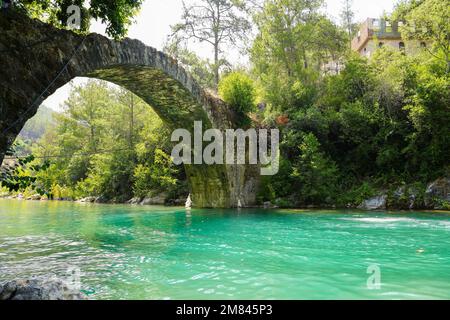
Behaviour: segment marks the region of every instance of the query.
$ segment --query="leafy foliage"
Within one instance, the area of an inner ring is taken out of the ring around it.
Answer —
[[[404,38],[422,41],[427,40],[431,40],[433,45],[433,53],[436,57],[441,58],[447,63],[447,68],[446,72],[450,73],[450,0],[403,0],[398,4],[392,18],[406,22],[399,28]]]
[[[296,179],[296,183],[299,187],[296,192],[299,198],[302,203],[310,203],[314,204],[333,203],[331,197],[335,197],[338,178],[338,171],[337,167],[320,149],[320,144],[316,137],[311,133],[302,135],[302,142],[299,147],[300,151],[300,156],[294,165],[294,169],[292,175]]]
[[[53,125],[54,120],[53,117],[55,113],[54,111],[44,106],[41,106],[35,116],[28,121],[23,128],[20,133],[20,137],[25,140],[36,141],[42,137],[45,132],[46,128]]]
[[[237,46],[239,42],[246,38],[247,33],[251,30],[251,26],[245,15],[245,1],[239,0],[193,0],[189,6],[183,2],[183,11],[182,22],[172,26],[173,37],[180,41],[186,42],[192,40],[202,43],[206,43],[212,46],[214,54],[214,60],[213,68],[215,89],[217,88],[220,78],[220,69],[226,62],[222,55],[225,46]]]
[[[315,21],[319,16],[315,9],[302,11],[295,17],[303,17],[296,22],[288,13],[297,12],[305,2],[267,1],[263,11],[257,18],[259,33],[252,50],[253,75],[265,90],[265,98],[269,105],[265,122],[282,116],[290,120],[280,126],[282,137],[282,163],[279,175],[264,179],[260,201],[284,199],[291,205],[323,204],[357,205],[366,197],[373,195],[376,189],[389,190],[400,185],[417,183],[424,184],[446,174],[448,166],[450,121],[450,79],[446,73],[447,65],[437,52],[422,51],[415,55],[405,55],[388,48],[382,48],[376,51],[369,60],[358,55],[346,54],[335,48],[334,55],[341,56],[345,63],[343,71],[335,75],[324,75],[317,69],[310,68],[310,57],[302,52],[302,45],[317,37],[310,38],[311,32],[304,32],[315,28],[307,23],[308,19]],[[445,16],[438,5],[433,5],[434,1],[417,1],[411,12],[423,6],[434,12],[422,13],[423,19]],[[312,46],[307,48],[313,57],[320,52],[320,48]],[[440,30],[447,34],[446,26]]]
[[[16,0],[17,6],[24,9],[33,17],[42,19],[60,27],[67,27],[67,21],[71,13],[67,10],[72,4],[81,8],[81,31],[88,31],[90,18],[93,18],[107,24],[106,32],[111,36],[115,38],[120,38],[126,35],[128,27],[132,21],[133,16],[136,14],[142,3],[142,0],[118,0],[114,1],[104,0],[91,0],[87,1],[81,0]]]
[[[45,194],[50,198],[78,198],[90,196],[101,197],[104,201],[123,202],[135,196],[144,197],[157,193],[175,191],[172,195],[176,197],[187,192],[186,186],[181,180],[185,180],[184,173],[172,165],[170,158],[170,143],[168,130],[149,106],[131,93],[122,89],[113,88],[104,82],[91,80],[84,85],[74,87],[64,107],[64,113],[55,115],[56,129],[50,126],[42,138],[32,146],[32,156],[26,160],[19,160],[19,167],[8,176],[13,178],[2,179],[3,185],[14,191],[23,191],[29,187],[40,193]]]
[[[245,73],[241,72],[232,72],[226,76],[222,79],[219,85],[219,93],[222,99],[232,108],[240,115],[244,122],[247,117],[247,113],[248,113],[254,110],[255,106],[256,91],[252,80]]]
[[[214,64],[207,60],[200,58],[195,52],[191,51],[186,47],[181,45],[178,41],[173,40],[166,43],[163,51],[173,58],[177,59],[178,63],[182,65],[193,77],[202,88],[214,89],[216,86],[214,76]]]

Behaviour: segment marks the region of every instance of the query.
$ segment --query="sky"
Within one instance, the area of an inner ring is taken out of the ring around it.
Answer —
[[[161,51],[167,38],[171,31],[170,26],[179,22],[182,12],[182,0],[146,0],[143,5],[139,13],[135,18],[135,22],[129,29],[128,37],[138,40]],[[369,17],[377,18],[385,12],[391,12],[396,0],[353,0],[353,9],[356,21],[362,21]],[[70,90],[70,84],[61,88],[46,100],[43,104],[57,111],[61,110],[60,106],[68,97]],[[326,0],[326,14],[335,21],[339,23],[339,16],[342,6],[342,0]],[[210,56],[208,48],[202,45],[195,45],[195,50],[199,55],[206,58]],[[105,27],[100,23],[94,22],[91,27],[91,31],[104,34]],[[239,59],[240,55],[234,52],[231,59],[235,63],[240,63]],[[77,78],[72,82],[75,84],[83,83],[86,79]],[[186,0],[187,3],[191,0]]]

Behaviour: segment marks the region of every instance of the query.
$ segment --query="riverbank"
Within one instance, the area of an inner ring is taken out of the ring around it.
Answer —
[[[334,202],[328,199],[321,204],[307,204],[299,203],[296,197],[280,198],[271,201],[267,201],[260,199],[256,206],[247,206],[247,208],[254,208],[275,209],[279,208],[296,209],[358,209],[370,211],[377,210],[450,210],[450,178],[443,177],[427,184],[420,184],[418,183],[406,185],[399,187],[394,186],[382,189],[368,188],[362,188],[351,195],[351,192]],[[178,195],[176,198],[164,192],[145,197],[135,197],[125,201],[110,200],[103,196],[89,196],[77,199],[69,198],[56,198],[50,199],[33,191],[11,193],[4,189],[0,194],[0,198],[36,201],[72,201],[84,203],[117,204],[144,205],[181,206],[185,206],[189,194]]]
[[[101,197],[97,197],[91,196],[79,199],[71,199],[67,198],[57,199],[48,199],[47,197],[38,195],[38,194],[30,196],[16,195],[4,194],[0,195],[0,199],[14,200],[21,201],[31,201],[54,202],[68,202],[102,204],[108,204],[115,205],[113,204],[128,205],[139,205],[143,206],[150,205],[156,205],[165,206],[169,207],[184,206],[186,199],[179,199],[171,200],[167,202],[162,198],[158,197],[146,198],[141,199],[135,198],[129,200],[125,202],[108,201]]]
[[[377,211],[385,210],[396,211],[402,211],[409,212],[417,210],[423,210],[437,212],[450,212],[450,205],[444,201],[437,200],[427,203],[430,205],[420,207],[412,205],[411,202],[406,206],[397,202],[390,202],[387,195],[382,195],[364,200],[360,205],[356,206],[348,205],[344,206],[330,205],[325,205],[289,206],[280,206],[270,202],[265,202],[259,205],[245,207],[245,209],[283,209],[291,211],[328,210],[350,210]],[[164,206],[168,208],[173,207],[185,207],[185,199],[179,199],[168,203],[163,201],[158,201],[147,198],[140,200],[136,198],[131,199],[125,202],[117,202],[105,201],[98,197],[88,197],[76,200],[68,199],[54,199],[50,200],[46,198],[41,198],[37,195],[29,197],[23,197],[7,195],[0,195],[0,199],[21,201],[40,202],[62,202],[85,203],[98,204],[119,205],[142,206]]]

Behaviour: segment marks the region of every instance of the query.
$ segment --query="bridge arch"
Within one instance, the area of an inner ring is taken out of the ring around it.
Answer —
[[[15,11],[0,12],[0,62],[2,70],[0,74],[0,161],[2,161],[6,150],[14,141],[28,119],[34,116],[43,101],[61,87],[76,77],[89,77],[108,81],[129,90],[147,102],[170,128],[182,128],[193,130],[194,121],[203,121],[204,127],[223,129],[234,127],[234,116],[223,101],[202,89],[195,81],[174,59],[155,49],[147,46],[138,40],[126,39],[122,41],[114,41],[98,34],[80,35],[70,31],[58,29],[37,20],[33,20]],[[238,199],[244,204],[251,205],[255,201],[256,181],[252,178],[250,183],[244,166],[212,165],[190,165],[185,167],[194,205],[200,207],[232,207],[237,205]]]

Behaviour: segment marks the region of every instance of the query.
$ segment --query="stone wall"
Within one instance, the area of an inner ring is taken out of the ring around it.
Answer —
[[[359,52],[362,56],[370,57],[379,47],[380,41],[385,46],[398,51],[400,50],[400,42],[404,42],[405,46],[404,52],[408,55],[414,55],[419,53],[423,49],[421,46],[422,41],[407,41],[400,39],[371,39],[363,46]],[[429,42],[424,42],[429,48],[433,43]]]

